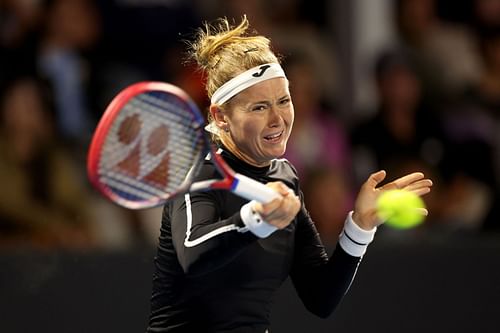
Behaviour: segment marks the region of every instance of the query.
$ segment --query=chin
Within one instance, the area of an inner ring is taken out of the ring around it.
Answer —
[[[268,155],[272,158],[270,159],[273,159],[280,158],[285,155],[286,149],[286,147],[283,147],[283,148],[275,150]]]

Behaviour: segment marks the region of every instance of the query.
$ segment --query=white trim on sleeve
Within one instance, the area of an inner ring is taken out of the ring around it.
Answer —
[[[248,231],[247,228],[243,228],[239,227],[234,224],[223,226],[213,230],[204,235],[203,235],[196,239],[192,240],[190,239],[192,224],[192,211],[190,195],[189,193],[185,193],[186,215],[186,236],[184,242],[184,247],[193,247],[198,245],[208,240],[209,239],[226,232],[232,231],[236,231],[242,233]]]

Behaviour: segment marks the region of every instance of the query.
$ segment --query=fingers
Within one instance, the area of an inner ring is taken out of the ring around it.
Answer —
[[[406,186],[405,189],[410,190],[410,191],[417,190],[421,188],[428,188],[432,186],[433,184],[433,182],[429,179],[424,179],[412,183]]]
[[[403,188],[403,189],[411,191],[420,196],[422,196],[430,192],[433,184],[431,180],[429,179],[424,179],[411,184],[410,184]]]
[[[384,191],[388,190],[399,189],[407,190],[412,192],[418,195],[418,196],[422,196],[430,192],[433,185],[432,180],[424,178],[424,174],[420,172],[415,172],[402,177],[395,180],[379,188]],[[428,215],[426,210],[424,215]]]
[[[371,174],[368,179],[365,183],[364,185],[370,188],[376,188],[377,185],[385,179],[386,175],[386,174],[385,170],[381,170],[377,172]]]
[[[402,189],[406,188],[407,186],[420,180],[424,178],[425,177],[423,173],[419,172],[415,172],[399,178],[387,184],[382,187],[383,190]]]
[[[266,184],[281,194],[281,198],[277,198],[270,202],[265,204],[257,203],[254,208],[259,213],[266,222],[275,226],[280,229],[282,229],[289,225],[293,219],[294,219],[300,208],[300,201],[293,191],[284,184],[280,182],[275,182]]]
[[[432,183],[429,185],[413,186],[409,186],[408,189],[409,190],[420,196],[424,195],[430,192],[431,190]]]
[[[416,209],[419,213],[420,214],[424,216],[428,216],[428,210],[425,208],[416,208]]]
[[[294,219],[300,208],[300,202],[297,196],[293,195],[288,196],[283,198],[279,203],[278,207],[268,214],[264,210],[263,218],[269,223],[274,225],[280,229],[282,229],[289,225],[292,220]]]
[[[287,196],[291,191],[293,193],[283,182],[279,181],[275,182],[271,182],[266,184],[266,186],[270,187],[281,195],[283,196]]]

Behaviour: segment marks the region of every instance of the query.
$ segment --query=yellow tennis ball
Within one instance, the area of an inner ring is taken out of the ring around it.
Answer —
[[[382,193],[377,200],[377,213],[379,218],[388,226],[399,229],[407,229],[417,226],[423,222],[425,217],[421,209],[426,207],[423,201],[417,194],[410,191],[404,190],[389,190]]]

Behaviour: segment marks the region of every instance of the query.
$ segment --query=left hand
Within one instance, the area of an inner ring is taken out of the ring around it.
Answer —
[[[420,196],[424,195],[430,192],[432,184],[431,180],[425,178],[424,174],[420,172],[416,172],[409,174],[377,188],[377,185],[385,179],[386,175],[386,171],[382,170],[375,173],[371,174],[367,181],[362,185],[354,206],[354,211],[352,217],[353,221],[361,228],[366,230],[370,230],[384,222],[377,218],[376,204],[378,197],[385,191],[396,189],[402,189],[411,191]],[[428,215],[427,211],[424,207],[421,214]]]

